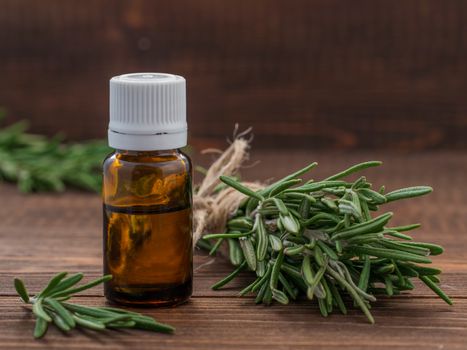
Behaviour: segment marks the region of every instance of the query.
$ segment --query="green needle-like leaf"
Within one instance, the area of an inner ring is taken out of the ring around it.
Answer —
[[[299,224],[295,218],[291,215],[286,215],[280,214],[280,220],[283,226],[287,231],[291,233],[296,234],[299,232],[300,228]]]
[[[272,271],[271,273],[270,286],[271,290],[273,290],[277,289],[277,285],[282,264],[283,263],[284,255],[283,251],[280,251],[273,265]]]
[[[363,170],[372,167],[379,166],[383,163],[379,161],[367,161],[369,162],[365,162],[357,164],[341,172],[329,177],[325,179],[326,181],[337,180]]]
[[[354,225],[349,228],[343,230],[333,236],[331,240],[337,240],[348,239],[358,235],[369,233],[373,233],[377,232],[382,229],[382,228],[390,219],[393,215],[393,213],[385,213],[378,217],[366,222]]]
[[[314,281],[314,274],[312,269],[310,260],[310,256],[306,255],[303,259],[302,264],[302,273],[304,280],[309,286],[313,285]]]
[[[246,233],[238,232],[230,233],[226,233],[210,234],[203,236],[203,239],[207,240],[212,239],[218,239],[235,238],[246,237],[252,234],[255,231],[252,231],[248,232],[244,232]]]
[[[263,261],[265,258],[268,250],[269,242],[268,235],[261,215],[257,213],[256,220],[256,233],[257,239],[256,252],[256,256],[258,261]]]
[[[338,256],[334,250],[325,243],[324,242],[319,240],[320,241],[317,241],[318,246],[320,247],[323,252],[324,253],[330,258],[334,260],[338,260],[339,259]]]
[[[430,243],[418,242],[402,242],[404,243],[399,243],[405,246],[409,246],[416,247],[424,248],[429,250],[431,255],[439,255],[443,253],[444,251],[443,247],[440,246],[435,244]]]
[[[29,296],[25,286],[21,279],[17,278],[15,278],[14,281],[14,286],[18,294],[25,303],[28,303],[29,301]]]
[[[100,322],[87,319],[80,317],[76,315],[73,315],[73,317],[77,325],[94,330],[100,331],[106,329],[106,325]]]
[[[285,190],[291,187],[300,183],[301,183],[301,179],[290,179],[292,180],[285,181],[280,183],[273,188],[269,194],[269,197],[273,197],[279,194]]]
[[[144,318],[135,318],[132,320],[136,323],[134,327],[135,328],[152,331],[166,333],[173,333],[175,330],[175,328],[169,325],[160,323],[154,321],[150,321]]]
[[[403,261],[408,261],[420,263],[431,263],[430,259],[426,257],[404,252],[405,251],[401,251],[390,249],[379,248],[368,246],[351,246],[348,248],[352,250],[359,254],[366,254],[379,257],[398,260]]]
[[[246,262],[251,270],[255,271],[256,269],[257,261],[255,251],[255,249],[250,239],[240,239],[239,242],[243,252]]]
[[[245,261],[241,264],[235,269],[232,273],[221,280],[219,281],[211,287],[214,291],[215,290],[219,289],[228,283],[232,280],[243,270],[246,265],[246,261]]]
[[[220,180],[229,186],[246,195],[257,199],[261,201],[264,200],[264,197],[245,186],[240,183],[234,179],[230,177],[226,176],[222,176],[221,175]]]
[[[261,192],[262,195],[265,196],[269,195],[273,190],[282,184],[291,180],[295,179],[309,171],[318,165],[318,163],[314,162],[307,166],[287,176],[263,189]]]
[[[368,255],[366,255],[362,271],[361,272],[358,284],[358,286],[362,291],[366,292],[367,290],[370,273],[371,268],[371,264],[370,259]]]
[[[351,295],[356,302],[367,317],[370,323],[374,323],[375,322],[373,317],[368,309],[368,307],[355,290],[345,279],[332,269],[328,267],[327,268],[327,272],[339,282]]]
[[[441,288],[427,276],[420,276],[419,278],[431,289],[447,303],[447,304],[452,305],[453,303],[451,299],[441,290]]]
[[[386,202],[387,201],[386,197],[378,192],[375,191],[368,188],[363,188],[358,190],[358,192],[364,196],[367,197],[373,202],[377,204],[382,204]]]
[[[99,278],[81,286],[71,289],[67,289],[60,292],[55,293],[52,295],[56,298],[62,296],[66,296],[71,294],[75,294],[81,291],[92,288],[93,287],[100,284],[111,280],[112,279],[112,275],[106,275]]]
[[[42,305],[43,300],[41,297],[34,302],[33,307],[32,309],[34,314],[39,318],[41,318],[48,322],[51,322],[52,320],[50,316],[46,313]]]
[[[270,234],[272,235],[268,235],[271,248],[275,251],[277,252],[283,249],[282,241],[277,236]]]
[[[78,313],[82,315],[85,315],[98,318],[106,318],[114,316],[114,313],[101,308],[91,307],[86,306],[82,305],[69,303],[65,302],[62,302],[62,305],[67,309],[75,313]]]
[[[388,228],[395,231],[402,232],[413,230],[421,227],[421,224],[417,223],[418,224],[413,224],[402,226]]]
[[[61,317],[70,328],[74,328],[75,326],[75,322],[71,313],[67,310],[65,308],[62,304],[54,299],[50,298],[47,298],[43,301],[47,304]]]
[[[58,314],[53,312],[50,312],[53,322],[58,328],[64,332],[66,332],[70,331],[72,327]],[[73,323],[75,323],[74,319],[73,318]]]
[[[237,240],[235,240],[230,238],[228,239],[229,249],[229,255],[231,263],[235,266],[239,266],[243,261],[244,257],[241,246],[240,245]]]
[[[286,305],[289,303],[289,299],[285,293],[280,290],[276,289],[273,289],[272,292],[272,296],[275,300],[284,305]]]
[[[432,192],[433,190],[431,187],[427,186],[416,186],[414,187],[410,187],[397,190],[391,192],[385,195],[387,202],[409,198],[411,198],[424,195]]]
[[[36,320],[34,332],[34,337],[37,339],[41,338],[46,334],[48,327],[48,322],[42,318],[40,317],[39,316]]]
[[[84,275],[82,273],[78,273],[74,275],[64,279],[56,286],[50,291],[51,295],[57,292],[65,290],[71,287],[77,283],[82,279]]]
[[[57,274],[49,281],[49,282],[47,286],[39,293],[38,297],[48,296],[48,295],[60,282],[67,274],[66,272],[61,272]]]

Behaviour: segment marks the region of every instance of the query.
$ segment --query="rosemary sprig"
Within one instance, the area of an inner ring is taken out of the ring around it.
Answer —
[[[405,232],[418,228],[420,224],[414,224],[396,227],[388,226],[394,213],[388,212],[373,217],[371,212],[378,211],[380,205],[394,201],[423,195],[432,192],[432,187],[420,186],[399,189],[385,194],[385,189],[374,190],[363,176],[352,182],[342,180],[347,176],[370,167],[379,166],[381,162],[371,161],[358,164],[320,181],[303,181],[297,178],[316,166],[316,162],[259,191],[254,192],[233,178],[221,176],[221,181],[247,196],[233,216],[228,220],[226,232],[204,236],[213,253],[220,245],[212,246],[208,240],[215,239],[228,242],[230,260],[237,268],[229,275],[214,285],[212,289],[218,289],[231,281],[245,268],[256,272],[257,279],[242,290],[240,294],[256,293],[256,303],[270,304],[273,299],[280,303],[285,304],[301,295],[311,299],[317,298],[321,315],[326,316],[336,308],[345,314],[347,310],[343,296],[350,296],[372,324],[374,320],[369,310],[369,303],[376,301],[375,294],[384,294],[390,296],[415,287],[410,279],[418,278],[446,302],[452,304],[448,296],[440,289],[438,276],[440,270],[419,265],[431,263],[430,255],[437,255],[443,253],[443,247],[429,243],[415,242]]]
[[[63,143],[62,137],[58,135],[52,138],[44,136],[27,133],[27,121],[21,121],[0,129],[0,180],[17,183],[19,189],[23,192],[48,191],[62,191],[68,186],[98,192],[101,187],[101,175],[100,177],[102,159],[110,152],[110,148],[101,140],[78,143]],[[0,123],[4,118],[5,113],[0,109]]]
[[[108,281],[113,277],[109,274],[77,287],[75,286],[83,277],[83,273],[78,273],[68,277],[66,272],[61,272],[54,276],[49,282],[43,290],[34,297],[30,297],[22,280],[18,278],[14,278],[14,285],[17,292],[25,304],[32,305],[32,311],[36,318],[36,322],[34,333],[34,338],[41,338],[46,334],[49,324],[52,323],[63,332],[67,332],[77,327],[81,327],[99,331],[107,329],[128,328],[140,329],[157,332],[171,333],[175,330],[172,326],[160,323],[150,317],[138,313],[116,308],[108,307],[92,307],[66,302],[69,299],[76,293],[93,287],[104,282]]]

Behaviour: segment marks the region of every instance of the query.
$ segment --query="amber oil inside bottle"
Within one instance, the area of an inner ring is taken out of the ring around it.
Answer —
[[[175,305],[186,301],[192,293],[192,231],[191,166],[189,158],[177,149],[167,151],[117,151],[107,157],[104,163],[103,192],[104,240],[104,274],[113,274],[113,279],[104,285],[105,296],[111,301],[131,305]]]

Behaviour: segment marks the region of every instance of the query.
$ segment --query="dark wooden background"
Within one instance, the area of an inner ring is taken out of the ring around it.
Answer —
[[[256,148],[286,147],[320,149],[376,148],[407,151],[433,149],[466,150],[467,143],[467,2],[462,0],[439,1],[433,0],[414,1],[258,0],[221,1],[217,0],[160,1],[140,0],[123,1],[105,0],[0,0],[0,104],[9,111],[9,120],[28,118],[35,132],[50,134],[61,131],[73,139],[105,137],[108,117],[108,78],[121,73],[139,71],[156,71],[178,73],[188,79],[189,117],[192,144],[199,147],[224,145],[225,137],[231,134],[235,122],[255,128]]]

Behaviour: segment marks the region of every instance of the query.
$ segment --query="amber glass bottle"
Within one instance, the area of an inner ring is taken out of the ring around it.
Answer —
[[[184,103],[185,80],[177,76],[155,73],[125,75],[112,78],[110,98],[111,120],[109,126],[109,144],[117,150],[106,158],[103,165],[104,273],[113,275],[113,279],[105,284],[104,291],[109,300],[120,303],[134,305],[174,305],[186,301],[192,293],[192,231],[191,164],[189,158],[178,149],[186,145],[186,121]],[[137,129],[142,122],[144,128]]]

